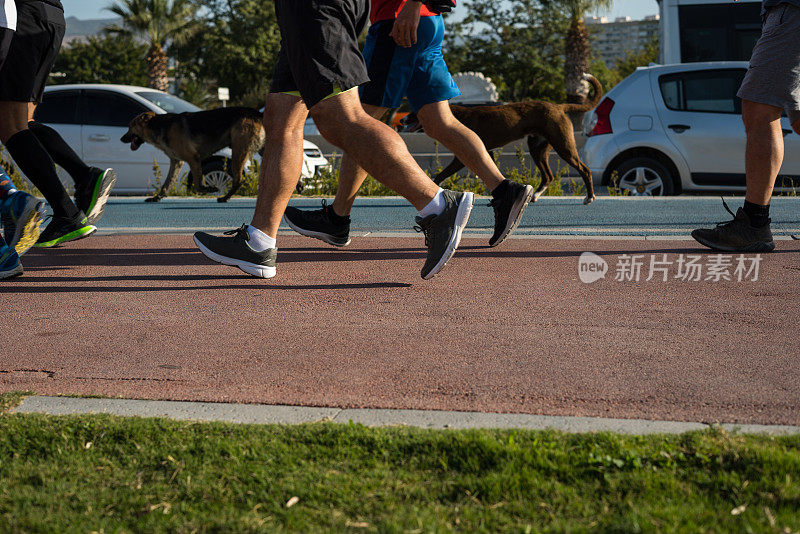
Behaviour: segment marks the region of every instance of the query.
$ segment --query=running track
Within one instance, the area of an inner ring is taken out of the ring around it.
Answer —
[[[661,239],[610,239],[578,234],[576,239],[513,239],[496,249],[485,248],[486,235],[466,238],[452,263],[431,282],[418,278],[424,255],[421,236],[359,237],[346,249],[333,249],[317,241],[287,234],[281,236],[277,278],[256,280],[234,269],[210,263],[197,251],[186,233],[101,235],[52,250],[30,252],[23,258],[27,274],[0,286],[6,331],[0,345],[0,391],[31,390],[43,394],[95,394],[141,398],[350,407],[435,409],[741,423],[800,425],[800,335],[797,328],[800,242],[780,240],[778,252],[763,257],[757,281],[615,281],[613,272],[589,286],[578,279],[578,258],[582,251],[595,251],[614,267],[623,253],[676,260],[680,254],[699,253],[694,243],[657,230],[648,233]],[[549,225],[540,212],[529,212],[522,234],[539,233],[535,224]],[[783,227],[792,229],[795,203],[785,199]],[[195,226],[208,226],[209,211],[197,209]],[[122,202],[110,207],[106,222],[114,223]],[[658,216],[657,202],[641,208]],[[488,215],[479,208],[476,214],[478,223]]]

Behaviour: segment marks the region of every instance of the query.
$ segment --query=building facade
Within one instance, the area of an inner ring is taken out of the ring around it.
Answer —
[[[624,58],[631,52],[635,52],[641,49],[659,34],[659,15],[646,17],[642,20],[632,20],[628,17],[620,17],[610,21],[604,17],[586,17],[585,23],[591,35],[591,46],[595,56],[603,60],[609,68],[613,68],[619,60]]]
[[[661,24],[660,31],[660,63],[665,64],[710,61],[726,61],[749,60],[754,46],[760,35],[761,25],[760,13],[761,7],[761,0],[742,0],[735,2],[728,0],[659,0]]]

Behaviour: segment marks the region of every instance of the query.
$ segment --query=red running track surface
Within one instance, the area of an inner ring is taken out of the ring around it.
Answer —
[[[189,235],[94,237],[53,250],[34,250],[23,257],[25,276],[0,283],[4,333],[0,342],[0,391],[31,390],[41,394],[94,394],[140,398],[347,407],[430,409],[771,424],[800,424],[800,298],[800,243],[780,242],[777,252],[763,257],[757,282],[615,282],[612,276],[587,286],[578,280],[578,255],[590,249],[615,264],[620,253],[665,254],[698,253],[691,241],[510,240],[495,249],[484,248],[485,239],[466,239],[450,265],[430,282],[418,277],[424,256],[421,238],[361,238],[345,249],[334,249],[299,236],[280,236],[277,278],[256,280],[235,269],[211,263],[196,250]]]

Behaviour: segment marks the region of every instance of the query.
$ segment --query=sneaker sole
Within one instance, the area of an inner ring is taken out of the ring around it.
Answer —
[[[37,243],[34,246],[38,248],[49,248],[61,244],[86,238],[93,234],[97,231],[97,228],[91,225],[89,225],[69,233],[61,237],[47,242]]]
[[[474,195],[470,192],[466,192],[462,198],[456,217],[455,226],[455,231],[445,252],[440,260],[428,274],[422,277],[426,280],[430,279],[443,269],[454,254],[461,240],[463,229],[466,225],[470,216],[474,202]]]
[[[205,246],[194,236],[193,241],[202,253],[211,260],[224,265],[233,266],[238,268],[244,272],[253,276],[261,278],[273,278],[276,274],[276,267],[265,266],[231,258],[220,255],[212,251]]]
[[[772,252],[775,248],[775,241],[765,242],[760,242],[744,247],[729,247],[713,244],[698,236],[692,235],[695,240],[702,245],[716,251],[727,252],[738,252],[742,253],[746,252],[759,253],[763,253]]]
[[[106,203],[115,184],[117,177],[114,170],[110,168],[105,170],[101,178],[96,185],[93,194],[94,201],[90,203],[89,211],[86,214],[87,219],[90,224],[94,224],[102,217]]]
[[[31,248],[35,244],[39,237],[40,233],[40,227],[43,219],[41,212],[42,202],[34,197],[30,197],[27,201],[17,222],[15,235],[12,238],[9,245],[14,247],[18,255],[21,256]]]
[[[349,236],[345,242],[337,241],[329,234],[319,232],[315,232],[303,229],[293,224],[289,218],[284,215],[284,219],[289,227],[296,232],[304,236],[318,239],[328,244],[338,247],[344,247],[350,244],[351,240]]]
[[[501,244],[518,226],[521,221],[523,213],[533,197],[534,191],[533,187],[529,185],[525,186],[526,194],[518,199],[513,205],[509,214],[509,218],[505,230],[494,244],[490,243],[490,247],[495,247]]]
[[[10,270],[4,271],[0,271],[0,280],[13,278],[22,275],[24,271],[21,263],[14,268]]]

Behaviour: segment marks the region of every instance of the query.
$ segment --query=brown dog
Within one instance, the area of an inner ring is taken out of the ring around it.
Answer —
[[[555,178],[549,166],[548,159],[551,148],[572,167],[576,169],[584,181],[587,193],[584,203],[589,204],[595,199],[591,172],[587,166],[580,160],[575,142],[573,126],[568,114],[588,112],[598,104],[603,94],[603,90],[599,81],[591,75],[584,75],[594,88],[594,95],[591,101],[584,104],[557,104],[541,101],[528,101],[503,105],[466,107],[452,104],[451,109],[456,118],[480,137],[487,150],[493,150],[526,136],[531,156],[540,172],[543,181],[534,194],[533,201],[537,201],[547,187]],[[433,179],[438,185],[465,166],[457,157]]]
[[[146,141],[164,152],[170,159],[170,167],[161,190],[145,201],[153,202],[165,197],[184,162],[188,162],[192,175],[192,181],[188,189],[201,192],[202,162],[223,148],[232,148],[231,173],[233,181],[228,192],[217,200],[225,203],[240,187],[242,173],[246,162],[265,146],[265,135],[262,123],[262,115],[255,108],[231,107],[197,112],[157,114],[153,112],[145,112],[134,118],[129,125],[129,131],[120,139],[124,143],[130,143],[131,150],[136,150]]]

